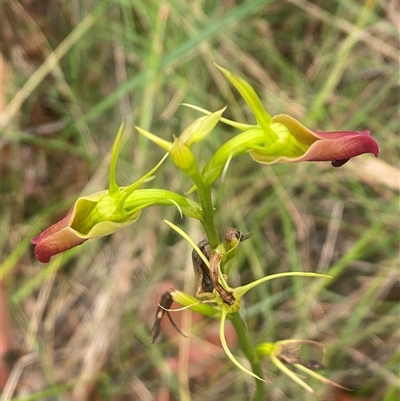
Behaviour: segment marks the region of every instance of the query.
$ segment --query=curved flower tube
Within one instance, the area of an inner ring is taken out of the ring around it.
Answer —
[[[175,206],[185,215],[201,220],[202,218],[200,206],[195,202],[173,192],[159,189],[139,189],[130,194],[126,199],[119,214],[115,212],[115,200],[108,195],[108,191],[101,191],[88,196],[79,198],[76,202],[72,212],[31,240],[36,245],[34,252],[38,260],[43,263],[47,263],[52,256],[77,246],[89,239],[98,238],[111,234],[120,229],[133,223],[138,219],[143,208],[154,205]]]
[[[137,181],[126,187],[119,187],[116,182],[115,173],[119,147],[124,127],[122,122],[113,147],[110,168],[109,189],[82,197],[77,200],[71,213],[32,239],[31,242],[36,245],[34,252],[39,261],[45,263],[49,261],[52,256],[77,246],[89,239],[102,237],[111,234],[120,229],[135,222],[139,217],[142,209],[154,205],[164,205],[177,207],[180,213],[203,221],[201,207],[198,203],[171,191],[159,189],[137,189],[143,184],[151,180],[155,171],[161,166],[167,155],[152,169]]]
[[[254,113],[257,121],[256,125],[243,124],[223,118],[219,119],[223,122],[242,131],[219,148],[210,161],[204,168],[202,172],[206,185],[211,185],[224,171],[232,158],[248,152],[256,162],[269,164],[278,163],[292,163],[304,161],[331,161],[334,167],[338,167],[347,162],[350,158],[366,153],[372,153],[377,157],[379,153],[379,148],[376,142],[370,135],[370,131],[334,131],[330,132],[312,131],[295,119],[287,115],[283,114],[272,117],[264,110],[261,101],[252,87],[240,77],[236,77],[224,68],[217,66],[224,75],[241,94]],[[206,110],[194,107],[196,109],[209,114]]]
[[[370,130],[361,131],[334,131],[330,132],[312,131],[295,119],[287,115],[281,114],[272,118],[273,123],[282,124],[288,131],[286,147],[280,147],[275,153],[273,149],[262,149],[256,150],[250,153],[251,157],[256,161],[262,163],[291,163],[305,161],[332,161],[333,167],[338,167],[344,164],[351,158],[366,153],[372,153],[376,158],[379,153],[379,148],[376,142],[370,135]],[[295,145],[291,148],[290,143]]]

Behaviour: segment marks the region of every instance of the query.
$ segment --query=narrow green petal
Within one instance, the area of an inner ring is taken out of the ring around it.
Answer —
[[[289,369],[278,359],[274,353],[271,353],[270,358],[273,363],[284,373],[291,379],[302,387],[307,391],[311,393],[311,394],[315,394],[315,391],[301,379],[293,372]]]
[[[225,334],[225,323],[227,315],[227,312],[226,312],[223,307],[220,322],[220,340],[223,348],[228,357],[239,369],[253,377],[254,377],[264,382],[266,381],[251,371],[247,369],[242,365],[239,362],[234,356],[231,352],[227,344]]]
[[[144,136],[148,139],[155,143],[159,146],[165,150],[169,152],[173,144],[172,143],[161,138],[139,127],[135,126],[139,133]]]
[[[257,122],[260,126],[264,132],[267,145],[270,145],[276,141],[276,134],[269,128],[272,123],[272,118],[265,110],[260,99],[254,90],[246,81],[241,78],[234,75],[229,71],[215,64],[216,66],[240,93],[253,112],[256,118]]]
[[[113,197],[119,194],[120,190],[116,182],[116,167],[122,135],[125,127],[125,120],[123,120],[120,126],[115,140],[113,145],[112,154],[109,173],[109,185],[108,194]]]
[[[291,276],[307,277],[328,278],[332,278],[331,276],[323,274],[308,272],[284,272],[282,273],[274,274],[266,276],[260,279],[254,281],[246,285],[239,287],[233,289],[234,296],[240,298],[247,292],[257,286],[267,281],[279,278]]]
[[[302,365],[297,363],[293,365],[298,369],[306,373],[317,380],[318,380],[324,383],[341,389],[344,390],[350,391],[350,389],[343,386],[337,383],[332,381],[325,377],[310,369],[309,369]]]
[[[221,116],[220,121],[222,122],[235,128],[236,128],[241,131],[244,131],[256,127],[253,125],[247,124],[235,122],[235,121],[227,119]],[[211,112],[207,110],[197,106],[185,103],[181,105],[189,107],[193,109],[201,112],[208,115],[212,114]]]
[[[264,123],[268,125],[272,123],[272,117],[265,111],[260,99],[254,90],[245,80],[241,78],[236,76],[226,69],[216,64],[216,66],[240,93],[252,110],[258,122],[262,127]]]
[[[169,155],[170,154],[166,153],[157,165],[154,167],[147,173],[137,181],[122,190],[122,195],[118,200],[118,202],[116,206],[118,208],[122,208],[126,200],[129,196],[135,190],[145,183],[146,183],[150,181],[154,178],[153,175],[163,163]]]
[[[206,265],[208,268],[210,264],[210,262],[209,261],[197,245],[186,232],[179,227],[173,223],[165,219],[163,221],[186,240],[197,253],[201,258]]]

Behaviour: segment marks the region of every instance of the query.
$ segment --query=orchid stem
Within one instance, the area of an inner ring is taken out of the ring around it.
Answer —
[[[260,361],[258,361],[255,355],[255,351],[253,345],[252,345],[248,336],[248,332],[244,322],[239,312],[238,311],[229,315],[229,319],[234,327],[238,340],[240,348],[245,356],[251,364],[251,369],[254,374],[260,377],[263,377],[263,373],[261,367]],[[265,383],[255,377],[256,390],[254,396],[253,401],[261,401],[265,400],[266,393],[264,384]]]
[[[201,175],[198,171],[195,173],[191,174],[191,177],[194,182],[196,186],[199,197],[200,203],[202,207],[203,215],[204,220],[203,225],[205,231],[209,242],[212,249],[215,249],[220,243],[220,241],[214,218],[214,211],[211,194],[210,187],[205,185]]]
[[[220,241],[214,218],[214,211],[211,194],[210,186],[205,185],[201,175],[198,171],[190,175],[196,186],[203,213],[203,226],[212,249],[215,249],[220,243]],[[260,363],[256,358],[253,345],[250,341],[246,327],[242,318],[238,312],[236,312],[228,315],[236,332],[240,347],[248,361],[250,362],[252,371],[257,377],[263,377],[263,374]],[[256,378],[256,390],[253,401],[264,401],[266,393],[263,381]]]

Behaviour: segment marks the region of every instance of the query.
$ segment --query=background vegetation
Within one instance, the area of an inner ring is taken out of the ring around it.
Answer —
[[[326,399],[398,400],[399,396],[399,118],[399,5],[395,0],[365,1],[250,0],[246,1],[125,0],[65,1],[2,0],[1,4],[2,106],[0,215],[2,264],[1,341],[4,400],[194,400],[249,399],[255,382],[236,368],[221,351],[214,321],[202,320],[188,312],[177,318],[182,329],[191,337],[174,336],[166,324],[163,337],[155,346],[149,343],[149,333],[161,291],[172,286],[194,294],[194,280],[188,244],[160,220],[165,217],[181,225],[196,241],[204,238],[198,223],[180,219],[175,210],[153,208],[144,212],[136,224],[104,239],[90,241],[44,265],[35,260],[30,238],[66,214],[77,196],[106,188],[109,152],[122,116],[128,121],[118,170],[119,182],[126,185],[139,177],[159,160],[164,152],[137,135],[134,124],[170,140],[200,114],[179,105],[185,101],[214,111],[228,104],[225,116],[244,122],[253,122],[249,109],[212,63],[216,62],[247,79],[256,88],[270,114],[288,113],[316,130],[370,130],[382,149],[378,160],[366,154],[335,170],[328,163],[258,166],[246,155],[232,162],[224,182],[217,181],[214,195],[221,235],[230,225],[255,235],[242,245],[234,284],[244,283],[274,272],[304,270],[326,272],[335,277],[327,286],[314,279],[276,280],[246,295],[245,319],[256,342],[295,338],[316,340],[326,344],[326,375],[355,391],[346,395],[309,381]],[[305,400],[308,395],[266,361],[265,372],[270,400]],[[168,161],[158,173],[154,185],[184,193],[191,185]],[[215,149],[234,132],[220,123],[198,154],[205,163]],[[230,342],[235,354],[240,357],[232,337]]]

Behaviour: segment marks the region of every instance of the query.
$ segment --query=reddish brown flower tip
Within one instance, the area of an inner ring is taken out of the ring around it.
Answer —
[[[72,217],[72,212],[64,218],[51,226],[38,235],[31,239],[31,243],[36,244],[34,252],[38,260],[43,263],[47,263],[52,256],[72,248],[83,243],[87,239],[81,238],[77,235],[76,231],[69,227],[70,221]]]
[[[332,160],[332,167],[339,167],[345,164],[350,158],[366,153],[372,153],[377,158],[379,154],[379,148],[377,143],[370,135],[370,130],[366,130],[361,132],[357,131],[316,132],[315,133],[321,140],[314,143],[308,152],[308,157],[316,157],[311,160]]]
[[[259,148],[250,154],[257,162],[270,164],[275,163],[292,163],[306,161],[331,161],[333,167],[338,167],[344,164],[351,158],[366,153],[372,153],[377,157],[379,153],[379,148],[377,143],[370,135],[370,130],[361,131],[334,131],[330,132],[312,131],[293,118],[287,115],[282,114],[273,117],[273,123],[270,127],[275,128],[277,134],[281,134],[282,139],[286,140],[285,144],[280,148],[272,147],[264,149]],[[287,140],[282,134],[288,135]],[[282,125],[285,129],[281,129]]]
[[[365,153],[372,153],[377,157],[379,153],[379,148],[377,142],[371,137],[369,129],[362,131],[334,131],[330,132],[314,131],[310,131],[295,120],[287,116],[282,115],[274,117],[278,121],[282,120],[282,123],[289,127],[289,130],[296,136],[304,138],[304,133],[313,134],[316,140],[312,142],[309,148],[302,157],[299,158],[298,161],[331,161],[333,167],[338,167],[343,165],[350,159]]]

